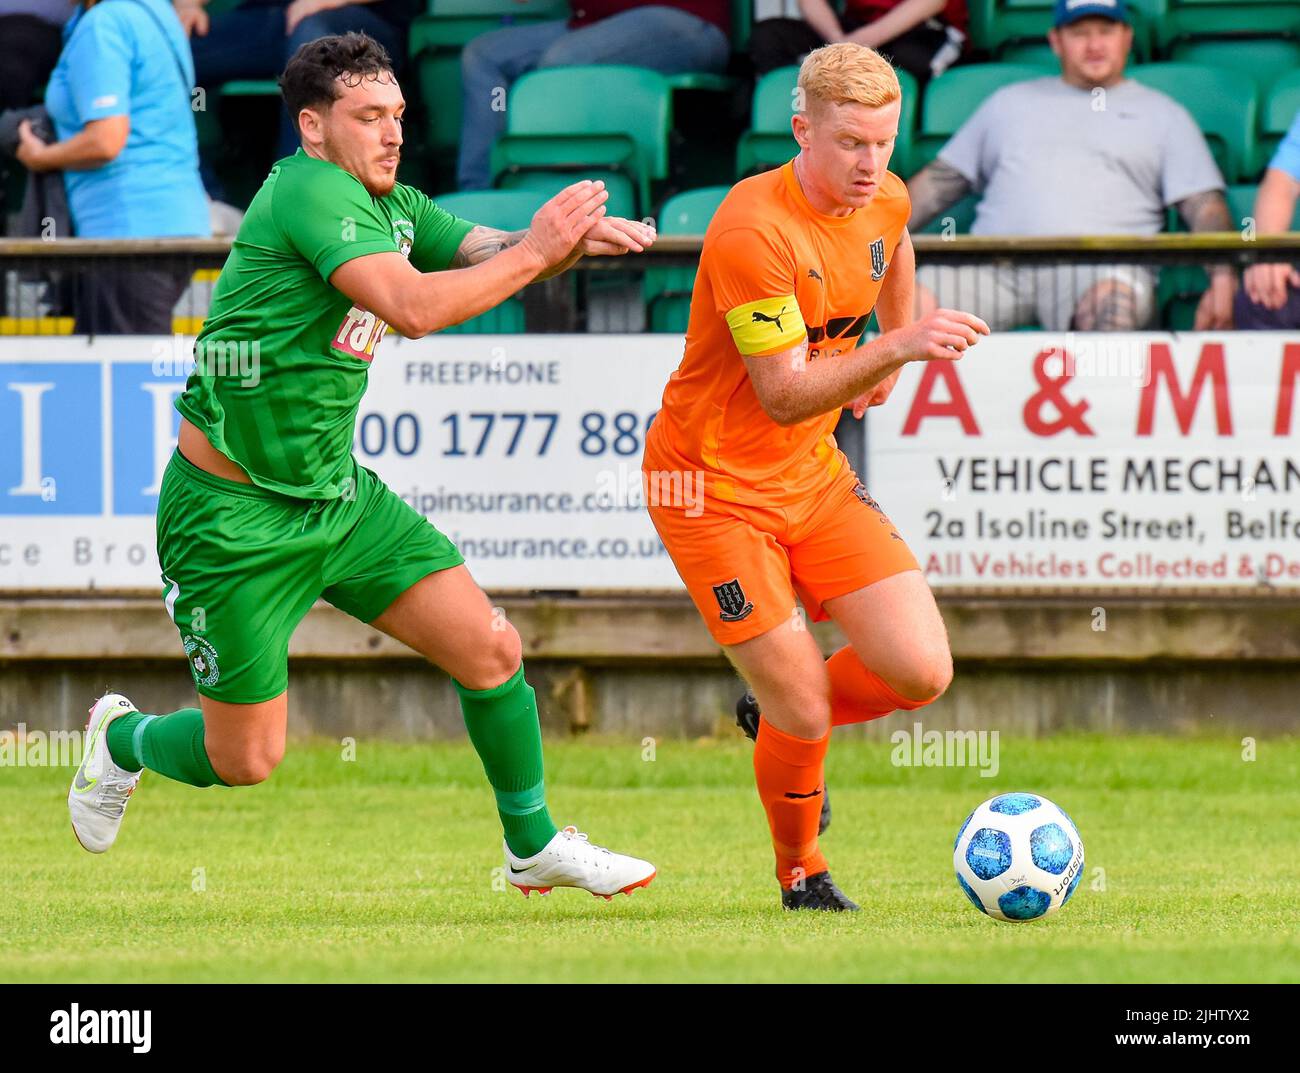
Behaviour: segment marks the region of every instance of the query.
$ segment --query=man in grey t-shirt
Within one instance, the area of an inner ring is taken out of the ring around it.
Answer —
[[[1166,206],[1176,206],[1192,231],[1233,230],[1221,174],[1193,118],[1173,99],[1123,76],[1133,37],[1124,0],[1058,0],[1050,43],[1061,61],[1062,75],[1011,84],[991,95],[940,151],[937,159],[908,182],[914,210],[909,225],[914,232],[973,190],[983,194],[971,233],[993,235],[1058,235],[1153,234],[1163,230]],[[1042,268],[991,266],[924,268],[917,273],[918,312],[923,316],[937,305],[977,310],[996,330],[1036,320],[1047,330],[1131,330],[1148,324],[1154,311],[1154,274],[1133,265],[1061,265]],[[1236,278],[1227,267],[1212,271],[1212,284],[1199,303],[1195,324],[1198,330],[1230,328]]]

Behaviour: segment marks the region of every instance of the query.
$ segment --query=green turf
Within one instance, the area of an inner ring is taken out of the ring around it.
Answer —
[[[660,743],[653,761],[633,742],[549,744],[552,813],[562,822],[579,822],[595,841],[650,857],[661,870],[651,889],[608,903],[572,889],[527,900],[495,879],[500,837],[475,757],[466,746],[359,743],[356,762],[343,762],[338,746],[296,743],[269,784],[243,790],[194,790],[146,773],[115,849],[97,858],[80,850],[69,829],[64,802],[68,770],[0,767],[0,905],[0,979],[8,981],[446,980],[1035,981],[1300,981],[1300,740],[1261,740],[1255,762],[1242,761],[1240,742],[1222,739],[1060,737],[1044,740],[1002,739],[998,777],[982,779],[974,768],[895,768],[888,743],[836,740],[827,766],[836,819],[823,844],[837,881],[866,911],[834,916],[781,913],[746,741]],[[1071,903],[1045,922],[1000,925],[972,910],[952,878],[951,843],[966,812],[993,793],[1020,789],[1042,792],[1068,809],[1086,840],[1086,873]]]

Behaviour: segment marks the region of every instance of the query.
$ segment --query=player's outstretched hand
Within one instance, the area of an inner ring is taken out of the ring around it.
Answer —
[[[539,260],[541,270],[552,268],[564,262],[587,233],[604,215],[608,193],[602,181],[583,180],[567,187],[544,204],[533,217],[530,228],[521,241]]]
[[[595,223],[579,243],[582,254],[587,255],[620,255],[629,252],[642,252],[655,242],[657,235],[653,226],[619,217],[606,217]]]
[[[908,360],[956,360],[982,336],[991,334],[988,326],[980,317],[958,310],[938,309],[925,317],[904,328],[895,330],[901,337],[902,349]]]

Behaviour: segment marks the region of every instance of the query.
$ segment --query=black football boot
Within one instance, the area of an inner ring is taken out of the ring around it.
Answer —
[[[838,912],[849,911],[859,911],[860,907],[849,899],[834,883],[828,871],[822,871],[806,878],[803,883],[803,889],[782,890],[782,905],[785,910],[812,910]]]

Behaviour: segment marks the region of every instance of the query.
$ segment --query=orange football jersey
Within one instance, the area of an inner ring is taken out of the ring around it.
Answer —
[[[726,196],[706,232],[693,293],[683,360],[667,384],[660,409],[647,438],[644,468],[703,472],[706,494],[737,503],[775,505],[803,499],[825,485],[846,463],[832,436],[841,412],[837,410],[787,428],[777,424],[762,410],[742,357],[777,354],[808,338],[808,362],[832,360],[855,347],[866,326],[911,209],[904,181],[888,171],[869,204],[844,217],[829,216],[813,209],[802,192],[790,161],[781,168],[742,180]]]

